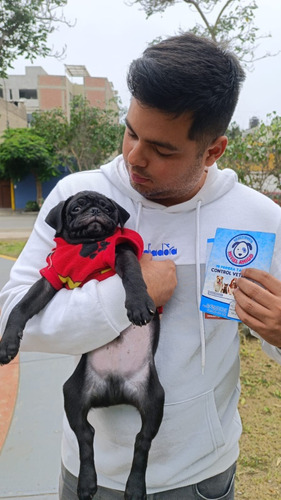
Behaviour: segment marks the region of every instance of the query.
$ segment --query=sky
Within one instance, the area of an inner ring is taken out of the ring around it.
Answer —
[[[129,0],[68,0],[67,5],[64,9],[64,15],[71,22],[76,24],[73,28],[61,24],[54,33],[49,36],[49,45],[58,51],[66,44],[66,57],[62,60],[58,60],[53,57],[35,59],[32,63],[22,57],[14,62],[14,69],[9,71],[9,74],[24,74],[26,66],[31,64],[43,67],[49,74],[60,75],[65,74],[65,64],[81,64],[86,66],[91,76],[106,77],[111,81],[122,102],[123,106],[128,107],[130,102],[130,96],[126,84],[126,75],[131,61],[141,55],[148,43],[160,36],[164,37],[176,34],[180,28],[185,31],[193,26],[198,18],[183,1],[170,7],[162,14],[158,13],[147,19],[144,11],[138,5],[128,6]],[[281,53],[274,57],[269,57],[256,62],[252,71],[247,71],[247,75],[233,119],[243,129],[248,128],[250,118],[256,116],[261,120],[268,122],[267,114],[275,111],[281,116]],[[255,24],[263,35],[271,34],[271,37],[259,40],[259,46],[256,51],[256,56],[260,57],[267,52],[276,53],[281,49],[281,32],[280,28],[281,10],[281,0],[256,0],[258,7],[255,18]]]

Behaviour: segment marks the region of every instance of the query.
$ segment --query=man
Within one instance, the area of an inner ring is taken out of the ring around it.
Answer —
[[[261,336],[263,348],[277,361],[281,360],[281,261],[281,209],[266,197],[238,183],[235,173],[230,170],[219,171],[215,163],[223,153],[227,144],[225,132],[235,108],[244,74],[236,58],[209,41],[186,34],[171,38],[147,49],[141,58],[133,61],[128,74],[128,84],[132,98],[126,121],[123,154],[98,171],[88,171],[68,176],[58,184],[45,202],[26,247],[12,270],[11,279],[2,292],[2,322],[4,326],[12,307],[37,278],[53,245],[53,232],[43,220],[51,207],[79,190],[92,188],[114,199],[131,214],[127,226],[140,232],[144,240],[146,252],[141,260],[143,275],[156,306],[164,305],[160,341],[156,356],[156,362],[160,380],[165,390],[164,419],[150,451],[147,478],[148,500],[213,498],[234,499],[234,479],[241,425],[237,409],[239,394],[239,340],[236,321],[205,318],[199,307],[203,284],[208,239],[213,237],[217,227],[272,232],[276,234],[275,250],[270,274],[247,268],[244,275],[251,280],[239,279],[235,294],[237,301],[236,309],[241,319]],[[61,290],[43,312],[28,322],[21,347],[26,350],[81,354],[109,342],[128,326],[121,281],[117,275],[101,282],[92,281],[73,291]],[[121,499],[131,462],[133,441],[140,424],[138,414],[129,405],[97,410],[90,415],[96,429],[95,454],[99,485],[96,500]],[[62,451],[61,500],[75,500],[79,463],[77,442],[65,418]]]

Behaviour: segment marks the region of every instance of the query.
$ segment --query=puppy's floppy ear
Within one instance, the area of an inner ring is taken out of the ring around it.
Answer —
[[[56,230],[56,233],[60,233],[62,231],[63,227],[63,223],[62,214],[65,203],[65,201],[60,201],[56,206],[52,208],[45,219],[45,222],[49,225]]]
[[[111,200],[112,204],[114,205],[118,212],[118,221],[122,229],[128,218],[129,220],[130,215],[125,209],[113,200]]]

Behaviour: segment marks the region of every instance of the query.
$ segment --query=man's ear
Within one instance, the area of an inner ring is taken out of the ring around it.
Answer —
[[[208,148],[205,154],[205,166],[209,167],[213,165],[223,154],[226,148],[228,141],[228,140],[226,136],[219,136]]]
[[[56,206],[52,208],[45,219],[45,222],[49,225],[56,230],[56,233],[60,233],[62,231],[63,227],[63,223],[62,214],[65,203],[65,201],[60,201]]]

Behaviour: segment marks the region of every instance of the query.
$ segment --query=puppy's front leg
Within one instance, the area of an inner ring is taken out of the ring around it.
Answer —
[[[126,307],[129,320],[134,324],[141,326],[148,323],[154,315],[156,311],[155,304],[147,292],[147,288],[143,278],[139,262],[131,246],[126,244],[119,244],[116,249],[116,260],[115,267],[117,274],[121,277],[126,295],[125,307]]]
[[[17,355],[25,326],[28,320],[43,309],[55,294],[56,290],[52,286],[46,279],[43,277],[33,284],[27,293],[12,310],[9,316],[3,336],[0,342],[0,364],[7,364]]]

